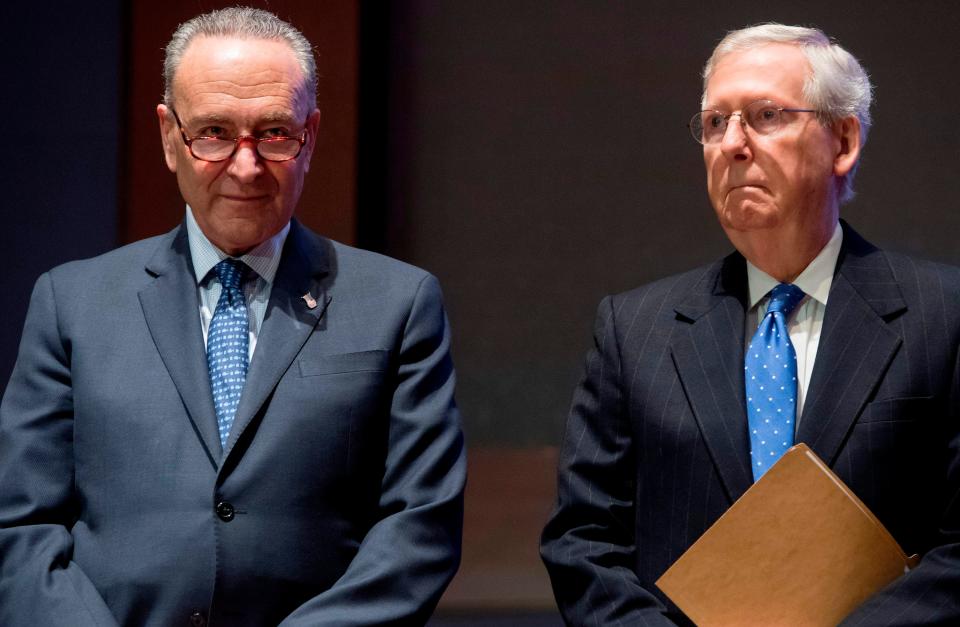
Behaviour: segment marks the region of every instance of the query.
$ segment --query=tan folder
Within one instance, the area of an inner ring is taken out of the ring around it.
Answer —
[[[656,585],[698,626],[834,626],[871,595],[916,564],[917,556],[907,557],[888,531],[860,500],[805,444],[794,446],[726,512],[661,576]]]

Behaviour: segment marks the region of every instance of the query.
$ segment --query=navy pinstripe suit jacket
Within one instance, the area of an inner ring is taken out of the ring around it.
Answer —
[[[603,300],[599,308],[594,345],[573,400],[560,461],[558,503],[543,533],[542,552],[562,614],[570,625],[658,625],[689,622],[653,583],[752,483],[742,375],[747,287],[745,260],[734,253],[718,263]],[[878,250],[844,224],[844,240],[831,290],[816,362],[796,440],[809,444],[878,516],[908,553],[922,554],[921,565],[876,595],[846,620],[853,625],[960,624],[960,299],[960,270]]]

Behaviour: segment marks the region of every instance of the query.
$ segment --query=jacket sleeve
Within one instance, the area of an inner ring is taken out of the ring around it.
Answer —
[[[424,625],[460,563],[466,461],[463,439],[454,398],[455,377],[449,350],[450,334],[437,281],[429,275],[419,284],[400,343],[398,374],[390,410],[389,440],[379,504],[380,518],[370,529],[348,568],[334,586],[300,606],[281,623],[285,627],[325,625],[353,626],[366,625]]]
[[[70,530],[76,519],[77,504],[74,489],[73,440],[73,400],[70,365],[70,346],[61,336],[53,283],[48,273],[37,281],[30,303],[17,361],[0,407],[0,625],[113,626],[117,623],[95,587],[73,560],[73,540]]]
[[[952,390],[947,403],[946,428],[946,476],[943,499],[945,507],[938,526],[939,543],[924,555],[917,567],[892,582],[847,617],[842,624],[849,626],[895,625],[900,626],[941,625],[960,625],[960,347],[957,348],[957,360],[952,379]]]
[[[673,625],[665,615],[667,609],[649,592],[642,587],[634,571],[635,535],[635,484],[634,453],[624,400],[620,355],[617,342],[613,301],[609,297],[600,304],[594,334],[594,345],[588,356],[583,379],[575,391],[559,462],[558,503],[542,534],[541,554],[550,576],[558,606],[567,624],[580,626],[633,625]]]

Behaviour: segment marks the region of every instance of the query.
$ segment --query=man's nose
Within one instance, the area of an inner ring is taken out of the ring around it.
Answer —
[[[750,158],[750,149],[747,140],[746,125],[741,112],[730,114],[721,141],[721,150],[730,160],[744,160]]]
[[[239,137],[237,148],[234,154],[230,159],[230,163],[228,169],[228,173],[242,182],[249,182],[256,178],[261,172],[263,167],[262,159],[257,151],[257,143],[254,138],[250,137]]]

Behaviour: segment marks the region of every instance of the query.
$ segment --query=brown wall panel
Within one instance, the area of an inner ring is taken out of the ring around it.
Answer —
[[[504,614],[511,610],[536,611],[553,611],[554,603],[551,588],[539,555],[539,534],[555,501],[556,489],[556,469],[559,453],[557,447],[521,448],[491,447],[473,447],[469,452],[465,510],[463,556],[460,569],[440,602],[439,612],[474,615],[490,612]]]
[[[358,49],[358,0],[331,0],[327,1],[290,0],[249,3],[271,11],[298,27],[316,47],[319,74],[318,105],[322,112],[320,136],[296,216],[308,226],[332,238],[348,243],[355,242],[356,218],[356,189]],[[175,179],[164,164],[155,109],[163,96],[162,70],[163,49],[177,25],[201,12],[236,4],[232,2],[202,2],[182,0],[170,0],[164,3],[134,2],[128,10],[127,57],[125,61],[127,72],[126,132],[121,165],[119,239],[124,243],[165,232],[182,220],[184,207]]]

